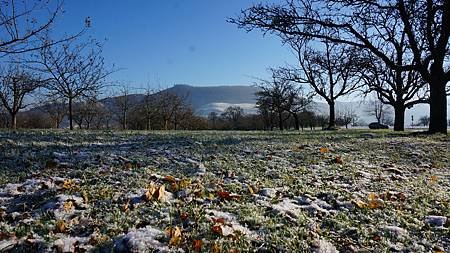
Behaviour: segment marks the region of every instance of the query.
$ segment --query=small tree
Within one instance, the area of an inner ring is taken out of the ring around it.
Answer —
[[[297,50],[298,56],[298,61],[300,65],[300,71],[296,70],[285,70],[290,74],[290,79],[299,83],[308,84],[314,91],[318,95],[326,101],[329,107],[329,120],[327,129],[331,130],[335,128],[336,119],[335,106],[336,100],[341,97],[348,95],[356,91],[363,86],[361,82],[361,77],[358,73],[360,60],[355,52],[354,48],[341,46],[324,39],[323,43],[324,49],[322,50],[313,49],[305,45],[295,44],[292,46]]]
[[[11,65],[8,70],[2,71],[0,78],[0,99],[3,105],[6,109],[10,115],[11,128],[16,129],[17,127],[17,115],[20,110],[24,109],[27,105],[24,101],[25,97],[43,85],[43,81],[31,73],[23,70],[20,66],[16,65]]]
[[[44,102],[42,106],[40,107],[44,112],[48,114],[54,128],[60,128],[60,126],[64,119],[67,114],[67,104],[66,104],[64,99],[56,98],[49,98],[48,100]]]
[[[392,112],[388,106],[388,105],[379,100],[375,99],[369,101],[366,106],[366,111],[370,116],[374,116],[376,118],[377,122],[377,123],[381,123],[386,124],[386,120],[387,120],[392,117],[391,116]]]
[[[244,110],[240,107],[238,106],[230,106],[225,109],[225,110],[221,115],[222,117],[230,123],[233,129],[238,129],[240,120],[241,120],[244,114]]]
[[[78,43],[74,39],[69,41],[59,44],[42,48],[33,63],[37,64],[37,69],[46,75],[49,81],[46,87],[52,95],[65,98],[67,100],[69,121],[70,129],[73,130],[73,111],[74,101],[82,97],[89,97],[93,94],[97,94],[101,88],[105,87],[104,79],[114,70],[106,70],[104,59],[102,56],[102,45],[94,40],[90,40],[82,43]]]

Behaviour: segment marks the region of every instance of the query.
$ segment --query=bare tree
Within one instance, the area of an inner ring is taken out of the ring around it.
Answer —
[[[50,120],[51,119],[54,128],[60,128],[62,122],[67,114],[67,105],[64,99],[59,98],[57,97],[55,98],[49,97],[43,104],[40,108],[49,115]]]
[[[37,50],[63,42],[72,39],[81,35],[90,24],[90,20],[86,18],[85,22],[86,28],[76,34],[60,38],[52,41],[48,41],[44,44],[40,43],[41,38],[45,36],[51,29],[59,15],[63,13],[62,6],[64,1],[58,0],[40,1],[22,0],[24,1],[8,0],[2,0],[0,7],[0,57],[10,54],[18,54]]]
[[[298,52],[298,61],[300,65],[300,70],[285,70],[290,74],[290,79],[296,82],[309,85],[314,91],[318,95],[326,101],[329,107],[329,120],[327,129],[335,129],[336,118],[335,107],[336,100],[341,97],[348,95],[356,91],[362,87],[361,76],[358,72],[360,60],[353,49],[348,47],[344,47],[326,40],[323,42],[324,50],[319,50],[313,49],[310,47],[296,44],[292,47]]]
[[[366,108],[366,112],[370,115],[375,117],[377,121],[377,123],[387,123],[384,121],[390,118],[391,112],[390,108],[384,103],[381,100],[375,99],[373,100],[368,101]]]
[[[297,93],[297,89],[294,85],[294,83],[283,75],[283,72],[279,71],[280,70],[270,69],[272,75],[270,80],[261,80],[261,83],[256,86],[261,89],[256,93],[257,99],[257,106],[261,112],[265,112],[265,110],[272,112],[277,115],[278,122],[278,126],[280,130],[284,130],[284,122],[292,115],[291,111],[294,104],[298,102]]]
[[[8,69],[2,71],[0,75],[0,99],[3,105],[6,109],[10,115],[11,119],[11,128],[16,129],[17,127],[17,115],[20,110],[24,109],[28,105],[24,102],[24,98],[35,90],[43,85],[43,81],[30,72],[25,71],[18,65],[10,65]]]
[[[89,97],[75,103],[74,110],[73,118],[75,122],[76,122],[80,129],[86,129],[88,130],[95,126],[96,128],[100,128],[99,123],[103,115],[102,115],[104,107],[103,104],[98,101],[96,97]]]
[[[119,95],[114,98],[114,105],[117,117],[123,131],[128,129],[128,117],[133,105],[131,100],[130,97],[130,88],[127,86],[122,86],[119,91]]]
[[[228,20],[247,30],[260,29],[264,32],[276,34],[285,42],[302,39],[326,40],[331,42],[350,45],[369,52],[374,56],[381,60],[391,69],[401,71],[409,71],[413,70],[419,72],[423,80],[429,84],[430,90],[430,133],[447,132],[447,108],[446,87],[450,79],[450,69],[448,64],[450,60],[449,40],[450,34],[450,1],[446,0],[314,0],[287,0],[285,4],[261,5],[255,5],[243,11],[240,17]],[[412,54],[411,61],[400,63],[390,56],[397,43],[393,38],[404,31],[406,36],[407,54]]]
[[[51,95],[62,97],[66,99],[68,104],[68,112],[70,129],[73,129],[73,110],[74,100],[83,97],[88,97],[98,93],[99,90],[105,86],[104,79],[114,70],[106,70],[104,59],[102,56],[102,45],[94,40],[90,40],[79,44],[76,40],[70,40],[65,42],[48,47],[42,48],[37,56],[37,59],[29,62],[36,64],[35,69],[40,71],[45,74],[50,81],[46,87],[49,91]]]
[[[225,119],[229,122],[231,123],[233,129],[238,129],[239,125],[239,121],[240,121],[244,114],[244,112],[242,108],[238,106],[230,106],[225,109],[225,110],[221,115],[221,117]]]
[[[185,103],[185,98],[178,95],[172,92],[166,91],[161,91],[155,95],[155,101],[159,115],[162,117],[164,129],[167,130],[169,129],[169,123],[174,120],[174,118],[179,111],[182,110]]]
[[[352,109],[348,108],[337,112],[337,120],[336,120],[338,124],[346,127],[346,129],[348,129],[348,125],[356,121],[358,117],[354,111]]]

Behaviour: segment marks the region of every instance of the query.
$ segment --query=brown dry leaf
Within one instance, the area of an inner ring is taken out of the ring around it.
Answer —
[[[252,186],[248,185],[247,186],[248,190],[251,195],[255,194],[255,192]]]
[[[88,204],[89,199],[88,198],[87,192],[85,191],[82,192],[82,197],[85,204]]]
[[[320,153],[324,154],[322,153],[328,153],[329,151],[330,150],[326,147],[321,147],[320,149]]]
[[[334,158],[334,162],[338,164],[343,164],[343,159],[339,156],[338,156]]]
[[[76,185],[75,184],[74,180],[70,179],[65,179],[67,180],[64,180],[62,187],[63,189],[67,190],[72,188]]]
[[[222,235],[223,233],[221,225],[213,225],[212,230],[214,233]]]
[[[435,175],[431,175],[433,176],[430,176],[429,180],[431,181],[429,182],[436,183],[437,183],[438,179],[439,178]]]
[[[233,248],[234,249],[231,249],[227,252],[230,253],[239,253],[239,251],[238,250]]]
[[[364,201],[357,199],[359,200],[352,200],[352,201],[358,208],[363,209],[367,207],[367,205]]]
[[[172,246],[176,246],[180,244],[182,237],[182,235],[181,228],[177,226],[176,227],[167,229],[166,231],[170,238],[169,245]]]
[[[240,199],[240,196],[235,194],[231,194],[230,192],[224,191],[218,191],[217,194],[218,197],[223,200],[227,200]]]
[[[170,183],[175,183],[178,181],[175,179],[176,178],[170,175],[168,175],[164,177],[164,180]]]
[[[125,162],[124,166],[126,170],[127,169],[129,170],[132,169],[133,166],[131,162]]]
[[[181,179],[178,183],[179,188],[182,189],[187,187],[191,184],[191,180],[187,179]]]
[[[165,186],[163,185],[161,185],[158,189],[154,195],[155,198],[159,201],[164,201],[165,199]]]
[[[130,200],[129,198],[122,208],[123,213],[124,212],[127,212],[129,210]]]
[[[215,253],[219,253],[221,252],[221,248],[216,242],[212,245],[211,250],[211,252]]]
[[[147,191],[143,194],[142,199],[148,202],[149,200],[150,202],[153,198],[153,194],[154,195],[157,189],[154,183],[151,183],[148,187]]]
[[[196,240],[194,240],[193,243],[193,247],[194,251],[199,252],[201,252],[202,244],[203,244],[202,240],[198,239]]]
[[[73,201],[69,200],[67,202],[66,200],[63,204],[63,210],[67,212],[71,212],[74,208]]]
[[[58,233],[63,233],[67,230],[67,226],[65,221],[63,220],[58,220],[55,225],[55,232]]]
[[[225,224],[225,219],[221,217],[219,218],[215,218],[213,217],[211,218],[214,224],[215,223]]]
[[[380,199],[378,195],[374,193],[370,193],[368,198],[369,202],[369,208],[371,209],[375,209],[380,208],[384,206],[384,202]]]

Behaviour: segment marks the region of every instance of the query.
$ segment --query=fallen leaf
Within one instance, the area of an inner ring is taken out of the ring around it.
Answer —
[[[212,230],[214,233],[222,235],[223,233],[221,225],[213,225]]]
[[[184,212],[183,211],[180,215],[181,220],[185,221],[186,220],[189,218],[188,213]]]
[[[64,220],[58,220],[55,225],[55,232],[58,233],[63,233],[67,230],[67,226]]]
[[[67,180],[64,180],[62,187],[63,189],[67,190],[72,188],[76,185],[75,184],[74,180],[69,179],[65,179]]]
[[[143,199],[148,202],[152,200],[153,198],[153,196],[157,190],[156,185],[153,183],[151,183],[148,187],[146,191],[142,197],[142,199]]]
[[[357,199],[359,200],[352,200],[352,201],[358,208],[363,209],[367,207],[367,205],[364,201]]]
[[[255,192],[252,186],[248,185],[247,186],[248,190],[251,195],[255,194]]]
[[[168,175],[164,177],[164,180],[170,183],[175,183],[178,181],[175,179],[176,178],[170,175]]]
[[[74,208],[73,201],[69,200],[67,202],[66,200],[63,204],[63,210],[67,212],[71,212]]]
[[[203,243],[202,240],[198,239],[196,240],[194,240],[193,243],[193,249],[197,252],[201,252],[201,248]]]
[[[320,153],[324,154],[322,153],[328,153],[329,151],[330,150],[326,147],[321,147],[320,149]]]
[[[338,164],[343,164],[343,159],[339,156],[338,156],[334,158],[334,162]]]
[[[211,252],[216,253],[220,253],[221,251],[221,247],[216,243],[214,243],[211,248]]]
[[[122,208],[123,213],[124,212],[127,212],[129,209],[130,201],[131,201],[129,198]]]
[[[225,219],[221,217],[219,218],[215,218],[213,217],[211,218],[214,224],[215,223],[225,224]]]
[[[88,204],[89,199],[88,198],[87,192],[85,191],[82,192],[82,197],[85,204]]]
[[[240,196],[235,194],[231,194],[230,192],[224,191],[218,191],[217,194],[218,197],[223,200],[227,200],[240,199]]]
[[[436,183],[437,183],[438,179],[439,178],[435,175],[431,175],[433,176],[430,176],[429,180],[431,181],[429,182]]]
[[[159,201],[164,201],[165,197],[165,186],[163,185],[161,185],[158,189],[156,193],[156,194],[155,198]]]
[[[375,209],[380,208],[384,206],[384,204],[383,200],[380,199],[378,195],[374,193],[370,193],[368,198],[369,202],[369,208],[371,209]]]
[[[182,237],[182,235],[181,228],[177,226],[176,227],[167,229],[166,231],[170,238],[169,245],[172,246],[176,246],[180,244]]]
[[[125,162],[124,167],[129,170],[132,169],[133,166],[131,162]]]

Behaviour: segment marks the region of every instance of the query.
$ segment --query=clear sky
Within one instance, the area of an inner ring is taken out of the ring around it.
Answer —
[[[263,37],[262,33],[256,31],[248,33],[234,25],[226,22],[226,18],[235,16],[242,9],[265,0],[258,1],[240,0],[94,0],[65,0],[65,13],[58,21],[57,32],[77,31],[82,27],[85,17],[92,17],[92,27],[88,33],[99,40],[107,38],[104,56],[108,62],[124,69],[114,75],[110,78],[126,82],[135,87],[143,87],[149,82],[154,83],[159,79],[164,87],[176,84],[188,84],[197,86],[212,85],[250,85],[255,81],[254,77],[267,77],[267,68],[283,65],[287,62],[294,63],[295,59],[289,50],[276,37],[270,36]]]

